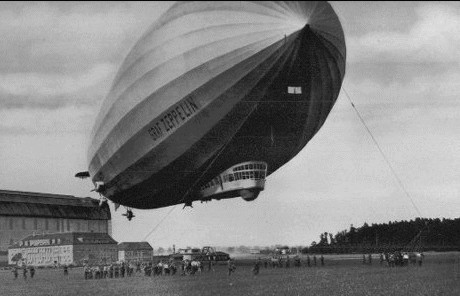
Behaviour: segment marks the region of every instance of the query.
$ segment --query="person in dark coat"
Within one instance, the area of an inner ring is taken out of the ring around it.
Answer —
[[[124,277],[125,275],[125,266],[124,261],[121,265],[120,269],[120,273],[121,277]]]
[[[119,272],[120,270],[118,264],[116,264],[114,268],[114,274],[115,278],[118,278],[119,276]]]
[[[236,268],[236,267],[232,259],[230,259],[227,261],[228,269],[228,274],[230,277],[231,273],[235,272]]]
[[[33,278],[35,274],[35,270],[34,266],[31,266],[29,269],[31,279],[32,278]]]
[[[14,275],[14,276],[15,281],[18,277],[18,268],[16,267],[14,267],[12,271],[12,272]]]
[[[27,278],[27,272],[28,272],[26,267],[24,264],[23,271],[23,277],[25,281]]]
[[[259,273],[260,265],[260,261],[256,261],[254,265],[252,270],[254,275],[258,275]]]

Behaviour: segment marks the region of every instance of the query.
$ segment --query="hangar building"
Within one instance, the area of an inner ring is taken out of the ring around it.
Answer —
[[[18,241],[28,236],[33,235],[52,233],[65,233],[70,232],[93,233],[103,233],[111,235],[111,218],[109,206],[105,203],[100,207],[98,200],[90,198],[80,198],[73,196],[42,193],[0,190],[0,265],[6,263],[7,259],[8,247]]]

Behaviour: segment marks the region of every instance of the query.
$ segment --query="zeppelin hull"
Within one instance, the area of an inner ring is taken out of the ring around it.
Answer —
[[[242,2],[220,3],[193,2],[177,4],[151,28],[134,48],[122,66],[119,73],[98,117],[93,133],[93,141],[88,153],[90,173],[94,181],[104,182],[106,190],[103,195],[118,203],[135,208],[157,208],[200,199],[197,190],[215,176],[235,164],[247,161],[265,161],[268,165],[268,174],[272,173],[295,156],[317,132],[324,122],[338,96],[345,71],[345,47],[343,33],[338,20],[329,4],[321,2],[246,3]],[[178,45],[176,55],[168,56],[163,62],[153,59],[162,57],[158,52]],[[185,30],[178,26],[184,22],[191,23]],[[184,46],[177,43],[180,39],[189,41]]]

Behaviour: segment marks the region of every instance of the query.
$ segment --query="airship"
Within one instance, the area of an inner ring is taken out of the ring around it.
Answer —
[[[96,186],[96,191],[113,202],[130,208],[155,209],[179,204],[190,205],[196,201],[204,202],[239,197],[247,201],[254,200],[265,187],[266,178],[288,162],[302,150],[323,125],[339,94],[345,73],[346,48],[343,30],[336,14],[328,2],[281,1],[231,1],[193,1],[176,3],[151,25],[125,58],[101,107],[93,128],[87,155],[89,170],[79,176],[88,176]]]

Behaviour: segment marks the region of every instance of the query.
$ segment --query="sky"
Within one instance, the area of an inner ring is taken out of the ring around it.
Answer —
[[[134,210],[136,217],[130,223],[121,215],[123,211],[112,212],[113,237],[118,241],[149,241],[154,247],[219,246],[267,246],[281,244],[306,246],[319,239],[319,234],[326,231],[334,234],[351,226],[413,219],[420,216],[430,218],[458,218],[460,206],[460,97],[460,2],[331,2],[344,27],[347,49],[347,67],[343,87],[353,101],[410,196],[406,195],[368,134],[342,91],[326,122],[318,133],[297,156],[267,179],[266,188],[254,202],[246,202],[239,198],[201,204],[182,210],[182,206],[151,210]],[[0,2],[0,189],[39,192],[97,197],[89,180],[75,179],[74,173],[87,170],[86,154],[91,129],[102,102],[123,59],[145,30],[170,6],[172,2],[82,2]]]

